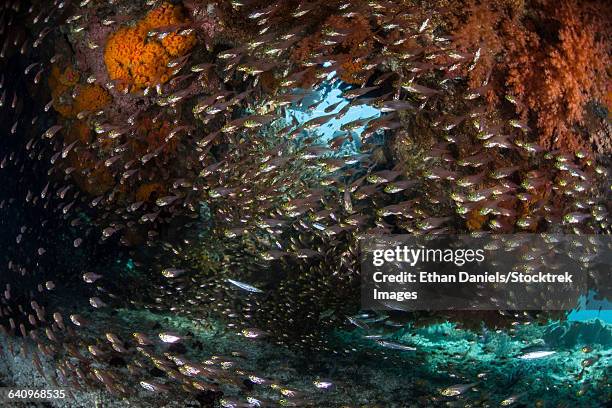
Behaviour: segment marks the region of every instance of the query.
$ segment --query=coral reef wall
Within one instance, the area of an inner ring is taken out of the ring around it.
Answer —
[[[364,397],[354,404],[396,404],[412,398],[422,407],[457,403],[435,389],[458,375],[467,384],[484,384],[478,401],[512,404],[500,380],[485,382],[470,366],[453,375],[456,353],[442,351],[424,365],[425,352],[407,356],[375,340],[410,341],[410,330],[427,351],[432,335],[427,326],[449,321],[458,328],[456,343],[481,341],[474,332],[509,331],[507,348],[499,346],[494,357],[521,354],[515,326],[544,336],[551,319],[565,319],[565,312],[395,312],[382,316],[359,313],[359,245],[362,235],[536,233],[610,234],[610,5],[602,1],[469,1],[467,7],[444,1],[197,1],[0,1],[0,178],[0,268],[0,332],[10,338],[3,353],[28,358],[47,382],[81,392],[99,391],[146,406],[174,401],[185,406],[332,406],[341,404],[327,375],[360,385]],[[578,403],[609,398],[601,357],[591,357],[592,386],[579,395],[561,379],[553,385],[564,390],[554,397]],[[374,380],[374,361],[390,362],[384,373],[401,378],[411,366],[411,388],[399,393]],[[377,113],[341,121],[364,106]],[[322,130],[328,123],[343,123],[327,138]],[[586,352],[602,357],[605,339]],[[378,337],[363,337],[360,329],[376,327]],[[325,99],[339,90],[338,102],[326,104]],[[542,390],[537,387],[518,395],[528,397]],[[417,373],[430,376],[430,382],[416,380]],[[357,360],[368,366],[360,375]],[[503,369],[516,369],[512,360]]]

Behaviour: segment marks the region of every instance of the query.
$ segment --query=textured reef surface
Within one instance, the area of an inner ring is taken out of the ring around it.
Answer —
[[[407,311],[374,312],[360,309],[360,241],[367,235],[562,233],[610,235],[611,191],[611,5],[604,0],[452,1],[143,0],[0,0],[0,382],[5,386],[69,389],[68,400],[45,403],[60,407],[243,407],[274,406],[354,407],[604,407],[612,398],[610,371],[612,335],[607,311]],[[541,258],[527,261],[529,269],[541,267]],[[605,292],[594,294],[601,301],[612,297]]]

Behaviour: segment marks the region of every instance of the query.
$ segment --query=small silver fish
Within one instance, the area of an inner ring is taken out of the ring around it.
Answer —
[[[95,272],[87,272],[82,275],[83,280],[87,283],[93,283],[97,280],[103,277],[102,276],[102,275],[94,273]]]
[[[83,326],[87,324],[87,321],[79,315],[73,314],[69,316],[73,324],[77,326]]]
[[[254,328],[252,328],[242,329],[241,334],[242,336],[253,339],[255,338],[259,338],[265,335],[266,333],[258,329]]]
[[[89,299],[90,304],[95,308],[101,308],[107,306],[100,298],[96,297],[93,297]]]
[[[43,137],[48,138],[52,138],[57,132],[63,128],[63,126],[59,125],[54,125],[48,129],[43,133]]]
[[[144,381],[140,381],[140,385],[145,389],[152,392],[167,392],[171,390],[168,386],[150,381],[146,381],[142,380]]]
[[[180,198],[179,196],[166,196],[164,197],[158,198],[156,201],[156,205],[160,207],[169,205],[171,204]]]
[[[330,381],[320,380],[315,380],[313,383],[314,386],[319,389],[330,389],[332,388],[334,384]]]
[[[172,268],[167,268],[163,270],[162,271],[162,275],[167,278],[174,278],[179,276],[186,272],[185,271],[184,269]]]
[[[522,355],[517,358],[524,360],[529,360],[542,358],[547,357],[556,353],[555,351],[532,351],[534,352],[529,352]]]
[[[526,393],[522,393],[520,394],[512,395],[508,397],[502,401],[500,403],[501,406],[508,406],[512,405],[520,399]]]
[[[415,351],[418,349],[417,348],[401,344],[378,339],[380,340],[376,340],[376,343],[383,347],[396,350],[403,351]]]
[[[231,279],[227,279],[227,282],[231,283],[239,288],[249,292],[256,293],[263,293],[263,291],[251,285],[238,281]]]
[[[178,342],[183,338],[177,334],[170,332],[161,332],[163,333],[159,333],[159,337],[162,342],[167,343],[176,343]]]
[[[479,383],[471,383],[469,384],[459,384],[451,386],[448,387],[441,390],[440,393],[444,396],[451,397],[460,395],[466,392],[470,389],[476,386]]]

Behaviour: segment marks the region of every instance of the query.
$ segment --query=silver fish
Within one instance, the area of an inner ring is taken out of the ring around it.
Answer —
[[[227,282],[231,283],[239,288],[249,292],[256,293],[263,293],[263,291],[251,285],[238,281],[231,279],[227,279]]]

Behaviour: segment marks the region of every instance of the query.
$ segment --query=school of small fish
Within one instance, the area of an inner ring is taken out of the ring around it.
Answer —
[[[124,80],[111,80],[105,71],[94,68],[103,58],[107,36],[170,6],[161,1],[0,1],[0,219],[2,255],[0,282],[0,332],[22,338],[21,351],[48,381],[81,390],[100,387],[119,397],[133,396],[139,388],[155,395],[207,396],[223,407],[312,406],[311,394],[335,391],[334,379],[313,379],[308,389],[295,389],[242,368],[246,358],[240,350],[225,351],[201,361],[188,351],[198,340],[194,334],[153,326],[130,327],[111,319],[116,312],[132,308],[176,315],[200,322],[215,317],[245,342],[263,342],[311,353],[347,353],[325,335],[335,329],[362,330],[374,356],[415,355],[419,348],[395,341],[387,335],[410,320],[408,313],[399,317],[359,312],[359,243],[362,235],[537,232],[610,233],[609,164],[585,152],[546,151],[535,143],[528,123],[494,116],[482,105],[489,83],[470,90],[455,72],[478,63],[481,51],[459,52],[450,37],[442,33],[427,10],[399,2],[380,0],[283,1],[233,0],[226,2],[184,1],[185,22],[152,28],[144,35],[150,44],[182,44],[183,39],[195,39],[193,49],[160,63],[158,80],[140,88],[129,80],[157,62],[134,58]],[[304,123],[284,119],[287,108],[316,112],[322,101],[315,90],[340,78],[350,65],[352,82],[342,87],[346,105],[332,105]],[[345,122],[330,141],[322,140],[316,130],[362,104],[377,108],[382,115]],[[455,398],[480,387],[482,380],[442,388],[440,395]],[[529,361],[550,358],[556,351],[527,352],[516,359]],[[363,39],[354,27],[365,18],[373,34]],[[340,58],[354,49],[370,51],[348,63]],[[55,372],[44,371],[42,356],[58,362]],[[514,394],[500,403],[507,407],[522,397]],[[515,320],[499,312],[496,319]]]

